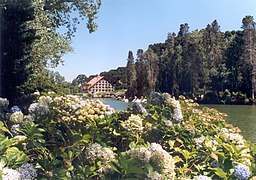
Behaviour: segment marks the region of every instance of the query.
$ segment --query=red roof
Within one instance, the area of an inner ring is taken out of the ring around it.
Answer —
[[[93,86],[98,82],[104,78],[103,76],[98,76],[100,75],[97,76],[93,78],[88,82],[86,84],[82,89],[89,89]]]

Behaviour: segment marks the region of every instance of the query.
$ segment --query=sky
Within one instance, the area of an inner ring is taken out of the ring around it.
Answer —
[[[241,29],[242,22],[242,18],[248,15],[254,16],[256,21],[256,0],[102,0],[102,4],[99,10],[98,17],[96,21],[99,27],[96,31],[90,34],[86,28],[85,22],[80,24],[72,41],[73,52],[68,54],[63,57],[64,65],[58,67],[53,71],[58,71],[66,80],[70,82],[80,74],[84,74],[87,76],[98,74],[101,72],[126,66],[128,54],[128,51],[132,51],[135,57],[138,49],[146,50],[150,44],[159,43],[166,41],[168,32],[173,32],[177,33],[181,24],[188,23],[191,31],[204,28],[216,19],[220,26],[221,31],[236,30]]]

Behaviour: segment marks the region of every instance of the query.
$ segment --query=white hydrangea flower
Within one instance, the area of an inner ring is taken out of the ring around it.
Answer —
[[[151,147],[150,145],[149,149],[152,153],[156,151],[162,151],[163,150],[161,145],[156,143],[151,143]]]
[[[21,180],[21,176],[20,172],[16,171],[17,170],[7,168],[3,168],[2,175],[2,179],[5,180]]]
[[[168,120],[164,120],[163,123],[164,121],[165,126],[170,127],[174,126],[173,125],[172,121]]]
[[[4,165],[1,161],[0,163],[0,169],[1,171],[4,167]]]
[[[21,128],[20,124],[16,124],[12,125],[10,130],[11,132],[11,134],[12,132],[14,136],[15,136],[19,134],[18,132]]]
[[[49,105],[52,101],[53,103],[53,99],[49,96],[41,96],[38,101],[40,103]]]
[[[224,133],[224,138],[229,141],[230,141],[235,144],[239,146],[244,146],[245,141],[242,135],[235,133]]]
[[[175,178],[175,173],[174,168],[175,170],[175,164],[174,160],[170,154],[166,151],[164,150],[160,144],[152,143],[148,150],[150,150],[152,154],[151,159],[158,167],[162,169],[163,175],[169,180],[174,180]]]
[[[131,115],[128,119],[128,120],[123,121],[121,124],[131,135],[136,136],[137,134],[141,134],[142,133],[144,128],[143,127],[143,119],[138,115],[131,114]]]
[[[28,121],[26,122],[30,121],[34,121],[34,120],[33,116],[29,114],[30,115],[25,115],[24,117],[24,121]]]
[[[5,98],[1,98],[0,96],[0,112],[3,110],[7,110],[9,103],[9,101]]]
[[[135,159],[138,159],[144,162],[149,162],[152,154],[150,150],[147,149],[149,148],[145,148],[143,147],[141,148],[131,148],[128,152],[127,150],[127,154],[131,157]]]
[[[205,136],[202,136],[198,138],[194,138],[196,145],[202,145],[200,144],[204,143],[205,140]]]
[[[212,178],[202,175],[200,175],[196,177],[195,176],[194,180],[212,180]]]
[[[228,133],[230,131],[226,128],[222,128],[221,130],[220,128],[220,132]]]
[[[10,121],[16,124],[21,123],[23,122],[23,118],[24,116],[22,112],[21,111],[17,111],[17,112],[12,113],[10,117]]]
[[[175,104],[173,112],[173,119],[174,123],[180,123],[182,121],[183,117],[181,108],[180,104],[178,100],[175,100]]]
[[[43,115],[49,112],[49,108],[48,105],[47,105],[44,103],[32,103],[29,107],[28,109],[29,113],[37,115]]]
[[[27,163],[25,164],[24,164],[19,168],[17,170],[20,174],[21,180],[32,180],[36,179],[37,175],[37,172],[33,165],[34,164]]]
[[[113,171],[110,165],[108,165],[108,162],[113,161],[115,158],[114,152],[108,148],[102,146],[96,143],[92,143],[94,144],[89,144],[89,145],[86,149],[85,156],[86,154],[86,159],[90,161],[92,163],[96,161],[100,161],[102,162],[102,166],[99,170],[99,173],[103,174],[107,174]]]
[[[153,172],[148,174],[146,180],[162,180],[163,179],[161,174],[160,174],[156,171]]]

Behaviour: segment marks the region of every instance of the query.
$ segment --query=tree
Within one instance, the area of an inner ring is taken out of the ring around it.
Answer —
[[[126,70],[127,84],[127,90],[126,94],[127,98],[131,99],[134,98],[137,93],[136,90],[136,79],[137,79],[135,66],[134,57],[132,51],[130,51],[129,50],[128,55]]]
[[[1,24],[0,28],[2,33],[0,37],[4,37],[1,42],[2,50],[0,58],[2,73],[1,79],[5,79],[0,86],[1,88],[1,95],[7,97],[10,101],[11,105],[19,101],[20,93],[21,88],[30,88],[23,85],[33,76],[33,79],[48,66],[55,67],[62,63],[62,56],[71,50],[70,45],[70,40],[72,36],[74,36],[77,24],[84,19],[87,19],[87,27],[91,33],[97,28],[94,21],[101,2],[100,0],[90,1],[92,0],[53,0],[49,1],[27,0],[22,1],[16,0],[6,0],[1,2],[0,6],[1,12]],[[59,27],[63,27],[67,30],[61,35],[58,31]],[[76,11],[79,13],[71,13]]]
[[[244,50],[243,49],[243,33],[240,31],[233,31],[229,32],[225,32],[225,38],[228,43],[227,44],[227,48],[225,52],[225,60],[227,69],[229,73],[227,86],[231,91],[232,92],[237,92],[241,91],[245,92],[246,89],[249,89],[247,88],[243,88],[244,84],[246,84],[246,81],[243,74],[247,74],[247,72],[243,71],[243,66],[244,68],[242,55]]]
[[[255,99],[255,94],[256,76],[256,44],[255,46],[256,41],[256,37],[255,32],[256,34],[255,28],[255,24],[253,16],[245,16],[242,21],[243,36],[244,44],[244,51],[243,55],[244,59],[244,63],[248,66],[248,70],[250,74],[251,84],[251,95],[252,99]]]
[[[156,83],[159,72],[159,59],[157,55],[155,54],[151,48],[147,48],[149,49],[144,53],[145,62],[147,65],[147,78],[148,84],[148,92],[153,92],[155,91]]]
[[[206,84],[212,89],[218,93],[220,89],[219,79],[218,75],[218,71],[219,65],[224,66],[223,57],[223,42],[224,42],[222,34],[220,31],[220,27],[216,19],[211,23],[213,24],[208,24],[205,30],[203,30],[203,41],[205,60],[204,64],[207,71],[205,72],[207,76],[208,76]]]
[[[100,75],[105,77],[107,81],[109,81],[113,86],[114,84],[114,86],[116,90],[121,89],[125,89],[127,85],[126,71],[126,67],[118,67],[117,69],[113,69],[109,71],[105,72],[101,72]]]
[[[88,81],[88,80],[87,76],[83,74],[79,74],[72,82],[72,85],[81,87],[82,86]]]

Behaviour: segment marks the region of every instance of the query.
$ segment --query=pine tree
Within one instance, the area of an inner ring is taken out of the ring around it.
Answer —
[[[134,59],[132,51],[129,51],[128,54],[128,60],[126,68],[127,80],[127,90],[126,94],[127,98],[132,99],[134,98],[137,93],[136,92],[136,72]]]
[[[149,86],[145,88],[147,91],[146,93],[150,93],[152,90],[153,92],[155,91],[156,83],[159,72],[159,60],[157,56],[150,47],[144,54],[145,64],[147,68],[146,67],[147,72],[146,70],[147,83],[145,83]]]
[[[203,40],[204,50],[205,60],[204,65],[207,70],[205,73],[207,74],[208,78],[207,86],[212,89],[218,93],[220,89],[218,67],[220,71],[225,65],[223,61],[223,45],[222,45],[224,41],[222,35],[220,31],[220,27],[217,21],[215,19],[212,24],[208,24],[206,28],[203,32]]]
[[[256,41],[256,37],[255,32],[256,34],[255,28],[255,24],[253,16],[245,16],[242,21],[243,36],[244,44],[244,51],[243,55],[245,64],[248,65],[248,69],[251,77],[251,95],[252,99],[255,99],[255,94],[256,76],[256,44],[255,46]]]
[[[138,49],[137,52],[136,66],[137,82],[136,80],[137,86],[137,96],[140,97],[146,94],[148,91],[147,86],[148,88],[148,75],[147,70],[148,72],[148,67],[147,63],[144,58],[144,53],[142,49]]]

